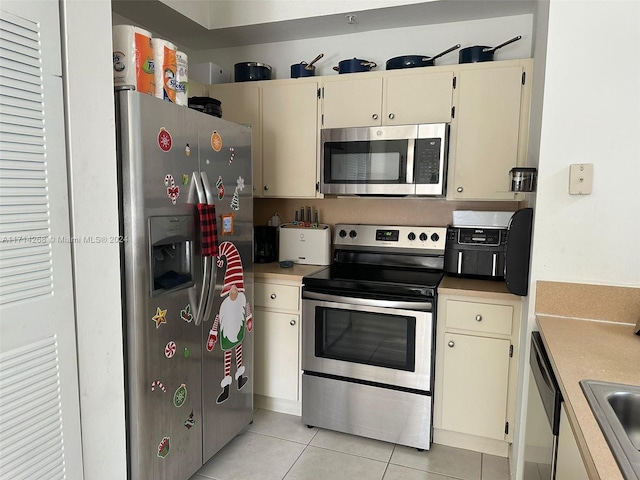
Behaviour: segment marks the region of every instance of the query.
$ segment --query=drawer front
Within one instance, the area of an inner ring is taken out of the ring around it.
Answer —
[[[512,333],[512,328],[513,306],[507,305],[487,304],[483,303],[448,300],[446,303],[446,327],[482,332],[509,335]]]
[[[300,293],[300,288],[295,286],[256,282],[255,283],[254,291],[255,297],[254,301],[255,306],[259,306],[269,308],[295,311],[299,311]]]

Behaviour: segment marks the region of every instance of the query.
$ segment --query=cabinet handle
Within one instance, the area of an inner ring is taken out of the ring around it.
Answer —
[[[266,191],[270,188],[266,185],[264,187],[265,192]]]
[[[274,293],[273,292],[270,296],[271,299],[275,300],[276,298],[276,294]]]
[[[482,321],[482,316],[480,315],[476,315],[475,320],[478,322]]]
[[[296,322],[295,320],[290,320],[290,325],[293,326],[297,323]]]
[[[395,115],[392,113],[391,112],[388,116],[389,119],[394,119]]]
[[[457,190],[457,192],[463,192],[463,187],[458,187]]]
[[[449,341],[448,344],[449,347],[452,348],[454,347],[455,343],[453,341]]]
[[[372,117],[373,120],[377,120],[378,118],[378,114],[373,114]]]

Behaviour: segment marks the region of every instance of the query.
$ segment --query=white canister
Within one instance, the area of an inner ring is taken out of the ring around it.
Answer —
[[[153,51],[154,65],[155,93],[156,97],[175,103],[176,99],[176,76],[177,72],[176,57],[176,46],[172,43],[162,39],[156,38],[152,38],[151,43]]]
[[[183,52],[177,50],[176,55],[177,74],[176,77],[176,105],[188,106],[188,56]]]
[[[113,73],[115,86],[133,86],[140,92],[154,95],[155,91],[153,54],[151,44],[151,32],[132,25],[114,25],[112,29],[113,53]]]

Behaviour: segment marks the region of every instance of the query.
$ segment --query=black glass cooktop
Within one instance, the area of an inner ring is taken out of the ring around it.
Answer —
[[[334,263],[330,266],[311,275],[304,277],[303,282],[305,290],[353,296],[355,294],[397,297],[435,298],[436,289],[444,274],[441,270],[421,269],[409,269],[383,266]]]

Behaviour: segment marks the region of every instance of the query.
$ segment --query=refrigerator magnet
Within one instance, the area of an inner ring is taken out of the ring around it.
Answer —
[[[174,395],[173,400],[174,406],[179,408],[183,406],[186,400],[187,396],[187,390],[185,385],[183,382],[178,388],[175,392]]]
[[[160,149],[164,152],[170,152],[172,145],[172,138],[169,132],[163,127],[162,127],[159,132],[157,136],[157,141]]]
[[[221,217],[222,228],[221,235],[230,235],[234,234],[234,213],[228,214],[222,214]]]
[[[222,138],[218,132],[214,130],[211,136],[211,145],[214,151],[219,152],[221,151],[222,147]]]
[[[171,358],[175,355],[177,347],[175,341],[171,341],[166,344],[165,349],[165,355],[167,358]]]
[[[184,350],[184,358],[188,358],[190,356],[190,352],[189,348],[185,347]]]
[[[167,310],[163,310],[158,307],[157,308],[156,314],[152,317],[152,319],[156,324],[156,328],[159,328],[160,325],[166,323],[166,316]]]
[[[173,205],[177,204],[177,199],[180,193],[180,188],[175,183],[174,177],[170,174],[166,174],[164,178],[164,185],[166,186],[167,196],[170,198]]]
[[[193,410],[192,411],[186,421],[185,419],[184,425],[188,430],[195,425],[195,422]]]
[[[182,184],[186,186],[187,184],[188,186],[189,179],[189,175],[187,174],[182,174]]]
[[[180,318],[186,322],[189,323],[193,320],[193,315],[191,312],[191,305],[187,304],[185,308],[180,310]]]
[[[158,446],[157,455],[160,458],[164,458],[169,454],[170,448],[170,437],[164,437],[161,441]]]
[[[191,152],[190,146],[187,142],[185,149],[185,154],[188,158],[189,157]]]
[[[156,386],[157,387],[164,393],[166,393],[166,388],[163,384],[163,383],[158,380],[155,380],[151,385],[151,390],[152,392],[155,391]]]
[[[235,151],[233,147],[231,147],[229,148],[230,154],[230,158],[228,162],[228,165],[231,165],[234,159],[235,155]]]
[[[225,190],[223,182],[222,176],[219,176],[216,182],[216,186],[218,189],[218,199],[221,200],[224,198]]]

